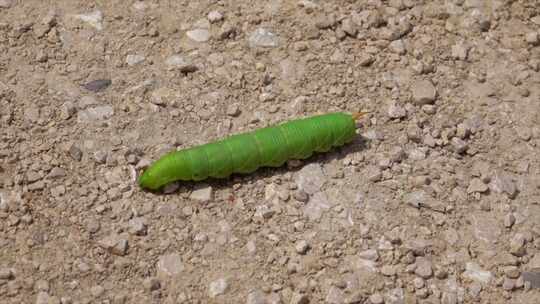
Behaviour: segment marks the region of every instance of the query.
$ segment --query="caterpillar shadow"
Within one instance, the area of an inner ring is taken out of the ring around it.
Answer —
[[[293,166],[286,164],[280,167],[261,167],[254,172],[249,174],[243,174],[235,173],[227,178],[220,179],[216,178],[209,178],[203,181],[191,181],[175,182],[180,186],[172,187],[174,191],[162,191],[164,190],[153,191],[144,189],[143,191],[152,193],[158,195],[173,195],[193,190],[202,184],[206,186],[210,186],[216,190],[232,188],[236,184],[252,183],[278,175],[282,175],[286,173],[294,173],[300,170],[305,166],[312,163],[326,164],[338,160],[342,160],[351,154],[368,149],[370,145],[370,140],[358,134],[353,141],[340,147],[336,147],[325,153],[315,153],[310,157],[301,161],[301,165],[297,166]]]

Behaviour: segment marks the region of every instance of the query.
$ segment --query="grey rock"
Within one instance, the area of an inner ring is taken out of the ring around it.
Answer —
[[[540,289],[540,268],[537,268],[533,270],[535,271],[526,271],[522,272],[522,277],[524,281],[530,284],[531,288],[535,288]]]
[[[367,179],[371,182],[380,182],[383,176],[382,172],[380,168],[375,166],[370,166],[366,168],[366,173]]]
[[[73,103],[68,101],[69,102],[65,102],[61,107],[60,112],[60,117],[65,120],[69,119],[70,118],[75,114],[77,110],[74,104]]]
[[[8,268],[3,268],[1,269],[0,270],[0,280],[10,280],[14,278],[15,277],[14,274],[13,270]]]
[[[417,257],[416,260],[416,265],[415,274],[424,279],[428,279],[432,277],[433,273],[433,269],[431,261],[425,258],[421,257]]]
[[[391,52],[401,55],[404,55],[406,52],[406,48],[404,43],[403,40],[399,39],[391,42],[388,47]]]
[[[456,292],[444,292],[442,296],[441,303],[442,304],[458,304],[458,296]]]
[[[534,46],[540,45],[540,34],[537,32],[530,32],[525,35],[525,40],[526,40],[528,44],[530,44]]]
[[[388,304],[399,304],[404,303],[404,290],[401,288],[396,288],[389,290],[385,295],[385,303]]]
[[[381,274],[383,274],[385,276],[392,276],[396,275],[397,272],[395,267],[391,265],[383,265],[381,268]]]
[[[369,298],[369,302],[372,304],[382,304],[384,303],[384,299],[382,295],[379,293],[373,293]]]
[[[99,92],[105,89],[111,85],[112,81],[109,79],[98,79],[89,82],[83,85],[84,88],[90,91],[95,92]]]
[[[361,54],[359,58],[358,57],[358,61],[360,65],[360,66],[365,67],[370,66],[375,60],[375,59],[372,55],[368,54]]]
[[[254,290],[249,292],[246,299],[246,304],[267,304],[267,301],[266,296],[263,291],[258,290]]]
[[[15,0],[0,0],[0,9],[5,9],[9,8],[13,5],[13,1]]]
[[[92,286],[90,289],[91,294],[96,298],[98,298],[102,296],[105,292],[105,288],[99,285],[94,285],[96,286]]]
[[[467,189],[467,193],[482,193],[486,192],[489,188],[488,187],[483,181],[478,178],[473,178],[470,182],[468,187]]]
[[[157,290],[158,290],[161,288],[161,284],[160,280],[154,277],[149,277],[151,278],[146,278],[143,283],[144,286],[146,290],[151,292]]]
[[[266,205],[258,205],[260,206],[256,206],[256,210],[254,216],[263,219],[268,219],[272,217],[275,213],[276,212]]]
[[[469,147],[467,143],[468,142],[466,142],[458,137],[453,137],[451,140],[452,147],[455,152],[459,154],[461,154],[467,151]]]
[[[78,112],[77,123],[89,123],[101,121],[108,119],[114,115],[114,111],[111,106],[105,105],[107,106],[99,106],[91,108]]]
[[[422,278],[418,278],[418,277],[413,280],[413,284],[415,288],[415,289],[419,289],[424,287],[425,286],[425,282]]]
[[[490,271],[484,270],[477,264],[473,262],[467,262],[465,266],[465,272],[463,272],[463,276],[468,279],[484,284],[489,284],[493,277],[493,276]]]
[[[273,48],[278,46],[279,44],[279,38],[275,34],[264,28],[258,28],[249,36],[248,40],[249,46],[253,48],[258,47]]]
[[[527,265],[530,269],[534,269],[539,268],[540,270],[540,253],[536,253],[529,261]]]
[[[459,138],[464,139],[468,138],[471,133],[471,127],[469,124],[464,122],[465,123],[462,123],[458,124],[456,132],[456,134]]]
[[[331,286],[327,294],[325,301],[325,303],[332,304],[343,304],[345,299],[345,292],[340,289],[334,286]]]
[[[82,20],[82,21],[87,23],[91,26],[98,30],[102,30],[103,28],[103,23],[102,25],[103,18],[103,14],[101,11],[97,10],[87,14],[78,14],[74,16],[76,18]]]
[[[179,55],[172,55],[166,59],[165,63],[170,71],[176,69],[183,73],[191,73],[195,72],[199,69],[197,65],[194,64],[190,61]]]
[[[210,201],[213,197],[213,188],[210,186],[205,186],[194,190],[190,195],[190,199],[202,202],[206,202]]]
[[[389,106],[388,111],[388,115],[389,117],[394,119],[405,118],[407,115],[405,108],[401,107],[401,106],[394,103],[393,103]]]
[[[326,181],[326,177],[320,165],[321,164],[313,163],[305,166],[297,173],[296,183],[299,189],[310,195],[320,191],[322,187]]]
[[[368,249],[370,250],[366,250],[359,253],[358,256],[363,259],[371,261],[376,261],[379,259],[379,255],[376,249]]]
[[[291,297],[291,298],[289,302],[291,304],[308,304],[309,302],[309,297],[305,294],[294,292]]]
[[[210,39],[211,35],[208,29],[200,28],[196,29],[194,29],[186,32],[186,36],[190,39],[197,42],[206,42]]]
[[[312,196],[308,203],[304,206],[303,210],[303,214],[311,220],[314,221],[319,220],[325,212],[329,210],[331,206],[325,194],[321,192],[318,192]]]
[[[521,274],[518,267],[514,266],[507,266],[503,268],[506,277],[513,279],[517,279],[520,275]]]
[[[357,24],[353,22],[350,18],[346,18],[342,20],[342,30],[348,35],[352,37],[354,37],[356,36],[358,32],[358,28]]]
[[[483,241],[489,244],[495,243],[498,239],[502,232],[498,221],[492,217],[488,216],[484,213],[473,213],[472,216],[472,223],[473,227],[474,235],[478,240]]]
[[[509,175],[500,170],[497,170],[491,180],[491,182],[489,185],[491,190],[497,193],[505,193],[508,197],[512,199],[516,197],[518,193],[517,187],[516,186]]]
[[[142,235],[146,235],[147,231],[147,226],[145,221],[144,218],[138,217],[134,218],[129,221],[129,232],[132,234],[142,236]]]
[[[49,302],[51,299],[50,295],[46,292],[42,291],[40,293],[39,291],[36,297],[36,304],[50,304]]]
[[[223,20],[224,17],[222,13],[218,11],[214,10],[215,11],[210,11],[207,16],[207,20],[208,19],[210,23],[215,23]]]
[[[516,132],[519,138],[523,140],[524,141],[529,141],[532,137],[532,132],[530,128],[522,126],[518,126],[517,128],[516,126]]]
[[[418,208],[428,205],[427,201],[431,199],[428,194],[424,191],[423,190],[420,190],[408,193],[407,193],[403,195],[403,202],[413,207]]]
[[[58,167],[54,167],[50,172],[49,171],[48,178],[55,179],[59,178],[67,176],[66,175],[66,170],[62,168]]]
[[[225,293],[228,288],[229,284],[225,278],[221,278],[214,281],[209,284],[209,297],[214,298]]]
[[[516,284],[516,281],[513,279],[512,279],[505,277],[503,280],[502,288],[507,291],[510,291],[514,289]]]
[[[300,254],[307,254],[305,253],[309,250],[310,246],[308,242],[304,240],[301,240],[296,243],[295,248],[296,252]]]
[[[130,54],[126,56],[126,62],[129,66],[133,66],[141,63],[145,61],[146,59],[144,56],[136,54]]]
[[[94,156],[94,160],[99,164],[103,164],[106,162],[108,155],[107,151],[103,150],[97,150],[99,151],[95,151],[93,155]]]
[[[75,161],[80,161],[82,160],[82,156],[83,154],[79,147],[75,144],[72,144],[70,147],[68,152],[72,159],[77,160]]]
[[[514,224],[516,220],[515,216],[511,213],[510,213],[506,215],[504,219],[504,226],[507,228],[511,228]]]
[[[35,286],[38,291],[43,291],[48,292],[50,289],[50,285],[48,281],[46,280],[41,279],[36,281]]]
[[[223,40],[234,37],[237,31],[237,28],[232,23],[225,21],[222,25],[219,31],[218,36],[220,40]]]
[[[526,253],[525,249],[526,241],[526,240],[523,234],[519,233],[518,233],[514,235],[510,241],[510,253],[516,256],[520,257],[525,255]]]
[[[435,100],[437,96],[437,91],[432,82],[427,80],[421,80],[414,82],[411,88],[412,92],[412,99],[417,105],[432,104]]]
[[[109,251],[114,255],[123,256],[127,254],[128,246],[128,242],[127,238],[123,235],[120,235],[114,234],[100,240],[98,243],[100,246]]]
[[[234,117],[238,116],[241,112],[237,104],[229,104],[231,105],[227,106],[227,110],[226,111],[227,115]]]
[[[177,253],[170,253],[172,254],[161,255],[157,263],[157,271],[158,277],[163,278],[161,279],[167,280],[171,277],[177,276],[181,274],[184,270],[184,265],[182,261],[181,256]]]
[[[457,44],[452,46],[451,51],[452,56],[454,59],[463,60],[467,60],[468,56],[469,48],[465,45],[463,43],[459,43]]]
[[[33,171],[29,171],[27,174],[27,181],[30,183],[36,182],[42,178],[42,175],[40,173]]]

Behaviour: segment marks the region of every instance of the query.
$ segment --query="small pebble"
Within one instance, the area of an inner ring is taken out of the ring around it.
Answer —
[[[154,277],[149,277],[151,278],[146,278],[143,283],[144,286],[146,290],[151,291],[149,292],[157,290],[161,288],[161,285],[160,280]]]
[[[514,224],[516,220],[515,216],[511,213],[510,213],[506,215],[504,219],[504,226],[507,228],[511,228]]]
[[[219,279],[214,281],[209,284],[209,297],[214,298],[225,293],[229,285],[226,279],[225,278],[221,278]]]
[[[141,63],[145,61],[146,58],[144,56],[135,54],[130,54],[126,56],[126,62],[129,66],[133,66]]]
[[[391,118],[396,119],[403,118],[407,116],[407,112],[406,112],[405,108],[402,107],[394,103],[390,105],[390,106],[388,109],[388,116]]]
[[[429,279],[433,274],[432,263],[428,260],[424,258],[420,257],[416,257],[416,265],[415,274],[424,279]]]
[[[0,270],[0,280],[9,280],[14,278],[14,274],[12,270],[12,269],[7,268],[3,268],[1,269]]]
[[[98,79],[89,82],[83,85],[84,88],[90,91],[95,92],[99,92],[110,86],[112,82],[111,81],[110,79]]]
[[[279,43],[279,39],[275,34],[264,28],[258,28],[250,35],[248,39],[250,47],[254,48],[255,47],[259,47],[272,48],[277,47]]]
[[[77,161],[81,161],[82,160],[82,156],[83,154],[79,147],[75,144],[72,144],[69,149],[69,153],[72,158]]]
[[[213,197],[213,188],[209,186],[205,186],[207,187],[202,187],[193,191],[190,196],[191,199],[194,200],[202,202],[206,202],[210,201]]]
[[[216,10],[209,12],[207,17],[208,19],[211,23],[215,23],[223,20],[224,17],[223,14],[218,11],[214,11]]]
[[[419,105],[432,104],[435,100],[437,96],[437,91],[432,82],[427,80],[421,80],[413,83],[412,86],[412,97],[414,102]]]
[[[297,242],[295,246],[296,252],[300,254],[304,254],[308,251],[310,247],[307,241],[303,240],[301,240]]]
[[[129,221],[129,230],[131,234],[137,235],[139,236],[146,235],[147,231],[147,227],[145,222],[143,218],[137,217],[138,218],[134,218]]]
[[[194,29],[186,32],[187,37],[194,41],[199,42],[207,42],[210,38],[211,34],[210,34],[209,30],[205,29]]]
[[[371,304],[382,304],[384,303],[384,299],[382,295],[378,293],[375,293],[369,297],[369,302],[370,300]]]
[[[291,297],[291,298],[289,302],[291,304],[309,304],[309,297],[305,294],[294,292]]]
[[[525,38],[527,42],[528,43],[534,46],[536,46],[540,44],[540,34],[537,32],[529,32],[531,33],[527,33]]]

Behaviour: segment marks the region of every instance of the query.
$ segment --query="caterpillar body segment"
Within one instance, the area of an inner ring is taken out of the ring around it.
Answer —
[[[326,152],[335,147],[341,146],[352,141],[356,134],[356,128],[355,121],[365,114],[361,112],[350,114],[338,112],[299,119],[241,134],[233,135],[222,140],[178,151],[170,152],[155,162],[143,172],[138,181],[141,187],[151,190],[157,190],[169,183],[176,181],[199,181],[209,178],[226,178],[235,173],[249,174],[261,167],[280,167],[289,159],[306,159],[316,152]]]

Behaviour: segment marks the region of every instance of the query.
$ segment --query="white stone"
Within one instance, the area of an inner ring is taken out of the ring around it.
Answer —
[[[467,262],[466,265],[466,269],[464,273],[463,272],[463,276],[469,279],[476,281],[480,283],[488,284],[491,280],[492,276],[491,272],[481,269],[479,265],[475,263],[471,262]]]
[[[134,54],[130,54],[126,56],[126,62],[129,66],[133,66],[141,63],[145,61],[145,57],[141,55]]]
[[[191,30],[186,33],[187,37],[194,41],[199,42],[205,42],[209,40],[210,38],[210,32],[206,29],[194,29],[192,30]]]
[[[114,114],[114,110],[111,106],[105,105],[107,106],[99,106],[91,108],[78,112],[77,122],[80,123],[86,123],[100,121],[105,120],[113,116]]]
[[[279,43],[279,39],[275,34],[264,28],[258,28],[250,35],[248,40],[249,44],[249,46],[253,48],[256,47],[266,47],[268,48],[277,47]]]
[[[214,281],[210,283],[209,288],[209,297],[214,298],[225,293],[228,287],[228,283],[226,279],[225,278],[221,278],[219,279]]]
[[[103,15],[101,11],[97,10],[96,11],[86,14],[79,14],[75,15],[75,18],[79,19],[87,23],[91,26],[98,30],[102,30],[103,29],[103,25],[102,23],[103,19]]]
[[[218,11],[214,11],[216,10],[209,12],[208,17],[207,15],[208,20],[212,23],[218,22],[222,20],[223,20],[224,17],[223,14]]]
[[[164,255],[159,258],[157,265],[157,270],[158,276],[164,279],[168,279],[169,277],[178,275],[182,273],[184,269],[184,266],[181,259],[180,255],[177,253],[170,254]]]
[[[202,202],[207,202],[211,200],[212,199],[213,191],[212,187],[208,186],[206,187],[200,188],[193,191],[190,196],[191,199],[196,200]]]

